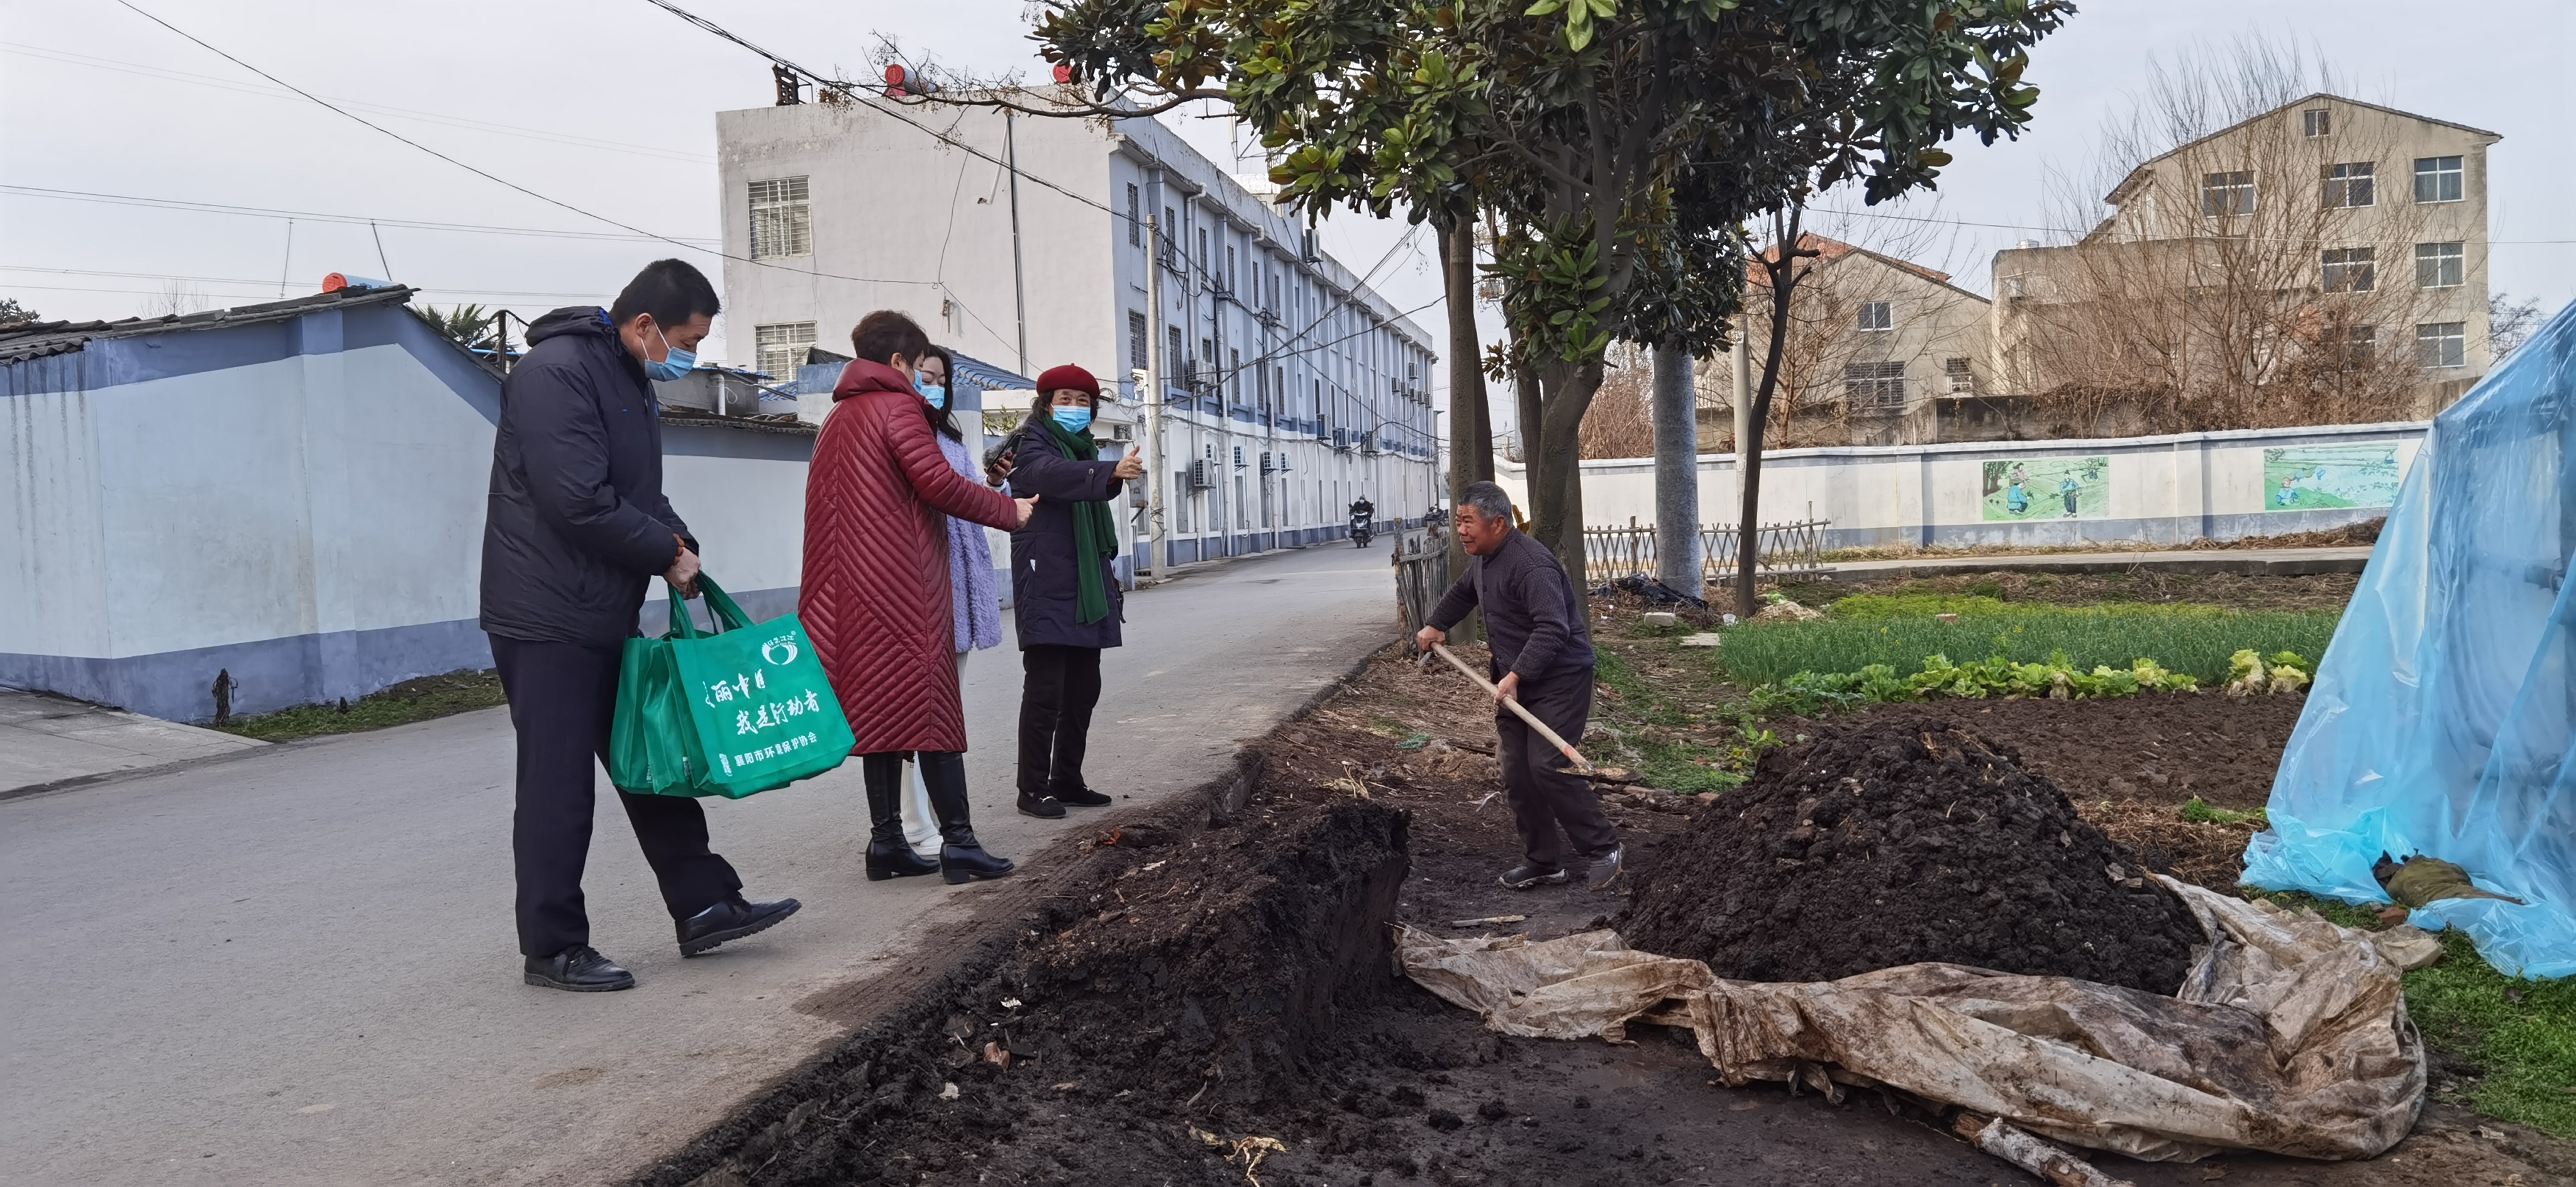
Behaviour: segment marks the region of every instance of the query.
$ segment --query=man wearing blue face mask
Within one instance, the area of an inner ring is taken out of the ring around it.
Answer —
[[[663,493],[659,409],[650,381],[686,375],[720,305],[715,290],[699,270],[676,259],[650,263],[607,308],[559,308],[529,326],[529,347],[503,383],[483,552],[480,624],[488,634],[518,740],[513,837],[518,930],[527,984],[576,991],[629,989],[635,978],[591,947],[581,883],[594,813],[594,762],[608,748],[623,640],[637,633],[638,613],[653,575],[692,597],[699,568],[696,541]],[[748,903],[734,869],[710,849],[704,813],[695,798],[620,794],[619,798],[658,882],[685,957],[761,930],[799,909],[796,899]]]

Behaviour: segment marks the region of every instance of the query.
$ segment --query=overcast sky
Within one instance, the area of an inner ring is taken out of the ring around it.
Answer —
[[[495,183],[291,95],[110,0],[81,3],[0,2],[0,290],[53,317],[126,317],[180,300],[211,308],[315,291],[328,271],[381,275],[427,289],[432,303],[472,301],[530,311],[606,300],[640,263],[674,249]],[[134,0],[223,50],[430,147],[576,209],[710,247],[718,233],[712,112],[773,101],[765,63],[639,0],[549,0],[545,3]],[[2491,151],[2492,286],[2555,309],[2576,295],[2576,145],[2568,132],[2567,49],[2576,43],[2575,0],[2085,0],[2083,11],[2035,52],[2029,79],[2042,88],[2036,130],[2016,144],[1959,146],[1937,196],[1884,211],[1942,222],[1853,217],[1828,230],[1907,249],[1985,292],[1987,257],[2022,238],[2047,239],[2046,178],[2084,167],[2096,129],[2141,86],[2149,59],[2248,34],[2312,44],[2361,98],[2503,134]],[[1042,76],[1016,0],[682,0],[695,11],[807,66],[864,76],[879,32],[961,67]],[[1325,224],[1324,246],[1360,272],[1382,261],[1408,230],[1344,215]],[[1438,299],[1427,230],[1381,268],[1378,286],[1402,309]],[[1222,160],[1230,124],[1192,118],[1183,131]],[[1437,334],[1436,306],[1416,316]],[[713,273],[722,261],[683,251]]]

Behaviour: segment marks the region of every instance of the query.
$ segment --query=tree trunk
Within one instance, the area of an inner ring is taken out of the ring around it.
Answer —
[[[1538,448],[1528,456],[1532,495],[1531,534],[1555,554],[1571,579],[1579,609],[1589,614],[1583,529],[1579,425],[1604,376],[1601,359],[1578,362],[1552,362],[1539,369],[1543,397],[1538,417],[1541,430]]]
[[[1735,606],[1740,620],[1749,621],[1757,609],[1756,582],[1760,555],[1759,500],[1763,440],[1784,354],[1790,302],[1799,276],[1794,251],[1799,223],[1794,208],[1777,251],[1779,267],[1769,268],[1772,303],[1769,338],[1762,376],[1746,421],[1748,440],[1741,451],[1742,465]]]
[[[1464,488],[1475,482],[1493,479],[1492,442],[1475,312],[1475,247],[1472,221],[1462,221],[1457,227],[1440,229],[1448,323],[1450,502],[1452,513],[1464,502]],[[1467,555],[1453,529],[1448,538],[1448,567],[1453,580],[1467,572]],[[1480,636],[1481,616],[1472,614],[1448,633],[1453,643],[1475,642]]]
[[[1704,594],[1700,548],[1695,389],[1691,355],[1680,346],[1660,346],[1653,352],[1653,400],[1657,578],[1673,589],[1696,598]]]

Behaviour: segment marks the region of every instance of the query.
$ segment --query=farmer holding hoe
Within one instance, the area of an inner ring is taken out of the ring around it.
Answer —
[[[1514,700],[1564,738],[1582,738],[1593,694],[1595,657],[1566,572],[1548,549],[1514,528],[1509,496],[1493,482],[1477,482],[1466,487],[1457,507],[1456,532],[1470,558],[1467,572],[1431,611],[1416,643],[1425,651],[1446,640],[1445,631],[1478,607],[1484,611],[1498,700]],[[1569,881],[1568,849],[1591,890],[1611,889],[1623,871],[1621,847],[1588,779],[1558,770],[1563,760],[1555,745],[1497,704],[1498,758],[1525,860],[1501,875],[1501,884],[1514,890]]]

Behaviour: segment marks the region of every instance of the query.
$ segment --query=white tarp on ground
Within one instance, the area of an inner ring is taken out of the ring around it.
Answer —
[[[1629,951],[1610,930],[1533,943],[1522,937],[1448,939],[1404,928],[1396,955],[1402,971],[1443,999],[1479,1012],[1492,1030],[1526,1037],[1623,1039],[1629,1021],[1687,1027],[1729,1086],[1757,1079],[1803,1083],[1834,1094],[1838,1084],[1888,1087],[2005,1120],[2048,1138],[2154,1161],[2191,1161],[2225,1149],[2243,1149],[2322,1159],[2371,1158],[2406,1136],[2418,1113],[2425,1082],[2420,1040],[2405,1012],[2398,960],[2423,964],[2419,932],[2408,952],[2366,933],[2169,880],[2213,938],[2173,998],[2063,977],[2007,975],[1953,964],[1921,963],[1818,984],[1760,983],[1720,979],[1702,962]]]

